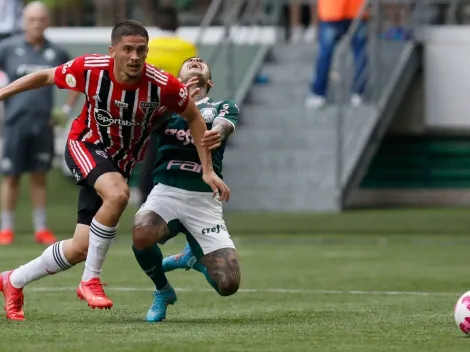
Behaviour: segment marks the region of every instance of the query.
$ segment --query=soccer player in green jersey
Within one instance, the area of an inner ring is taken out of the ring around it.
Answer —
[[[140,266],[156,286],[153,302],[145,319],[150,322],[157,322],[165,319],[168,305],[175,303],[177,299],[175,291],[167,280],[165,272],[180,268],[197,270],[203,274],[214,289],[222,296],[232,295],[238,290],[240,282],[240,271],[238,259],[234,244],[228,232],[223,218],[222,203],[202,179],[200,161],[186,120],[177,114],[173,114],[153,132],[152,138],[157,152],[153,175],[154,187],[147,199],[135,216],[133,231],[133,251]],[[227,139],[234,130],[239,117],[239,109],[233,100],[215,101],[207,95],[213,85],[210,70],[206,62],[196,56],[185,61],[179,73],[179,78],[187,86],[207,125],[207,130],[201,143],[212,151],[213,168],[218,176],[222,178],[222,160]],[[162,244],[179,233],[185,233],[188,242],[182,253],[164,259],[158,244]]]

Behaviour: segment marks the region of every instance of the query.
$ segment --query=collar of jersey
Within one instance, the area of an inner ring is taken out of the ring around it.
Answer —
[[[206,97],[202,99],[195,103],[197,105],[205,103],[211,98],[208,97]]]

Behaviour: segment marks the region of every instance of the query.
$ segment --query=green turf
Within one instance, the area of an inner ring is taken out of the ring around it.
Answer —
[[[212,291],[201,274],[193,271],[172,272],[169,276],[175,287],[180,288],[176,305],[170,307],[166,323],[148,324],[142,320],[151,301],[151,286],[133,259],[128,240],[121,238],[113,247],[104,269],[103,280],[109,284],[106,288],[116,306],[110,311],[91,310],[75,297],[74,289],[81,275],[82,266],[32,284],[26,292],[26,322],[11,322],[0,318],[0,352],[67,351],[135,352],[166,351],[340,351],[349,352],[380,351],[466,351],[470,342],[458,329],[453,320],[453,306],[460,294],[470,289],[468,277],[468,250],[470,242],[461,236],[381,236],[335,235],[331,236],[294,236],[234,237],[240,252],[243,275],[241,291],[234,296],[222,298]],[[29,243],[29,238],[23,237],[19,243],[9,248],[0,248],[1,267],[6,268],[18,265],[40,253],[41,247]],[[183,246],[179,238],[163,248],[165,253],[174,252]],[[124,288],[133,288],[133,292],[118,291]],[[64,291],[52,291],[62,287]]]
[[[317,234],[334,233],[367,234],[396,234],[405,233],[428,234],[460,234],[467,235],[470,231],[470,209],[462,208],[455,209],[423,209],[367,210],[347,211],[341,214],[280,214],[240,213],[226,212],[226,220],[231,232],[239,235],[268,234],[276,233],[283,234]],[[49,185],[49,193],[48,215],[50,227],[58,233],[73,233],[76,218],[76,208],[78,189],[75,185],[73,180],[65,179],[57,170],[50,174]],[[16,228],[19,233],[27,234],[32,232],[31,219],[31,208],[29,200],[27,185],[28,178],[24,178],[23,190],[18,210]],[[137,209],[135,206],[129,206],[120,223],[121,231],[128,231],[131,227],[133,217]],[[236,193],[231,196],[236,198]]]

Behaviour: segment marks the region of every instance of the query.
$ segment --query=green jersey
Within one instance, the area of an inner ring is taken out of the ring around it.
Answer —
[[[178,114],[173,114],[164,124],[152,133],[152,139],[156,149],[157,153],[156,161],[153,174],[153,180],[155,185],[160,183],[166,185],[190,191],[207,192],[212,192],[211,188],[202,180],[202,168],[198,154],[186,120]],[[198,106],[209,130],[217,119],[224,119],[236,126],[239,115],[239,108],[233,100],[215,101],[207,97],[197,103]],[[222,178],[222,164],[225,147],[227,140],[223,140],[220,147],[212,151],[213,168],[217,175]]]

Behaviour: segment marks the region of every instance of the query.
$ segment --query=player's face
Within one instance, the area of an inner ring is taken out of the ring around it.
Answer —
[[[47,27],[48,27],[49,21],[48,15],[46,11],[41,9],[29,9],[29,11],[26,11],[23,18],[23,25],[25,33],[28,37],[33,38],[42,38]]]
[[[210,70],[207,63],[203,60],[199,58],[191,58],[184,63],[180,71],[179,75],[181,80],[185,82],[191,78],[197,76],[202,76],[206,82],[210,80]]]
[[[109,55],[115,59],[115,64],[120,72],[121,72],[130,80],[140,77],[142,71],[148,54],[148,42],[146,38],[141,36],[123,36],[119,42],[109,48]]]

